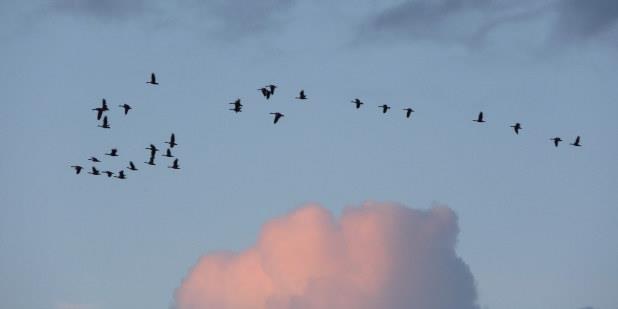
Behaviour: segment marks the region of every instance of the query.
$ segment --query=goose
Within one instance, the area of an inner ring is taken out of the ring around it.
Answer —
[[[275,113],[271,113],[269,114],[274,115],[274,118],[273,123],[276,124],[282,116],[283,118],[284,116],[284,114],[277,112],[273,112]]]
[[[90,174],[95,175],[100,175],[100,172],[96,169],[97,168],[93,166],[91,172],[87,172]]]
[[[305,94],[304,90],[301,90],[298,97],[295,98],[301,100],[306,100],[307,98],[306,94]]]
[[[356,105],[356,109],[359,109],[364,103],[357,98],[356,98],[350,102]]]
[[[87,160],[94,162],[101,162],[98,158],[94,157],[91,157]]]
[[[147,84],[158,85],[158,81],[157,83],[155,73],[151,73],[150,79],[151,80],[146,82]]]
[[[143,162],[149,165],[154,165],[152,166],[156,165],[154,161],[155,157],[154,159],[154,155],[152,156],[150,156],[149,161]]]
[[[168,148],[165,154],[161,155],[163,156],[172,158],[170,157],[174,157],[171,152],[171,150],[172,149]]]
[[[105,129],[110,129],[110,127],[107,116],[106,116],[102,118],[104,119],[103,120],[101,125],[99,125],[97,126]]]
[[[555,147],[558,147],[559,143],[563,140],[559,137],[555,137],[550,139],[551,140],[554,142]]]
[[[580,136],[577,136],[573,144],[572,142],[570,145],[578,147],[579,147],[583,146],[580,143]]]
[[[116,178],[121,179],[126,179],[126,177],[123,170],[122,170],[120,171],[119,171],[117,176],[113,176]]]
[[[415,111],[411,108],[406,108],[402,110],[406,111],[406,118],[410,118],[411,114]]]
[[[170,141],[168,142],[164,142],[170,145],[170,148],[172,148],[177,145],[179,144],[175,143],[175,135],[176,134],[172,133],[170,139]]]
[[[151,157],[154,157],[155,153],[160,149],[158,149],[152,144],[150,144],[150,146],[144,149],[150,150],[151,152]]]
[[[518,135],[520,130],[522,130],[522,127],[520,123],[514,123],[516,124],[509,126],[513,128],[515,133]]]
[[[133,162],[131,160],[129,163],[129,166],[127,167],[129,170],[136,171],[138,170],[135,166]]]
[[[124,114],[127,115],[129,111],[130,110],[132,109],[131,106],[125,103],[126,104],[120,105],[118,106],[124,109]]]
[[[73,166],[69,166],[74,169],[76,174],[80,174],[80,173],[83,168],[82,166],[76,165],[71,165]]]
[[[389,110],[388,109],[392,108],[391,107],[385,104],[380,106],[378,106],[382,108],[382,112],[385,113]]]
[[[91,109],[97,111],[97,120],[100,120],[104,112],[109,110],[109,109],[107,105],[106,101],[103,97],[101,107]]]
[[[111,178],[114,173],[110,171],[103,171],[102,173],[106,174],[108,177],[109,178],[110,176]]]
[[[264,97],[268,100],[270,98],[271,94],[271,92],[265,87],[261,87],[263,88],[258,89]]]
[[[173,162],[172,166],[168,166],[168,168],[176,169],[180,169],[178,162],[178,159],[175,159]]]
[[[478,119],[472,120],[475,122],[482,123],[486,121],[483,118],[484,114],[483,116],[483,112],[480,112],[477,118]]]
[[[111,153],[107,153],[104,155],[113,156],[118,156],[118,152],[116,148],[112,148],[110,152]]]
[[[267,86],[269,89],[270,94],[273,95],[274,95],[275,91],[275,89],[278,87],[275,85],[271,84]]]

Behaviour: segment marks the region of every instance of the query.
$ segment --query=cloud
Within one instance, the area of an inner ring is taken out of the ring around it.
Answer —
[[[107,20],[112,19],[128,19],[136,16],[141,15],[147,11],[149,7],[145,0],[53,0],[51,3],[51,7],[57,11],[76,15],[96,17]]]
[[[465,262],[455,254],[458,231],[457,218],[453,211],[445,207],[435,207],[430,210],[413,210],[399,205],[367,203],[359,207],[347,207],[338,220],[328,210],[316,205],[305,206],[285,216],[272,220],[264,225],[254,246],[240,253],[213,253],[203,256],[190,271],[175,294],[175,307],[181,309],[215,308],[219,309],[242,308],[295,309],[308,308],[349,308],[368,309],[372,308],[477,309],[474,278]]]
[[[553,34],[554,38],[563,41],[580,41],[595,38],[607,34],[613,35],[615,39],[618,38],[618,1],[612,0],[589,0],[585,1],[575,0],[563,0],[555,4],[555,9],[558,15],[554,28]]]

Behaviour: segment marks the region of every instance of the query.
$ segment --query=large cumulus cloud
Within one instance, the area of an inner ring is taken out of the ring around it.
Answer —
[[[458,230],[456,214],[447,207],[435,207],[430,210],[413,210],[399,205],[367,203],[359,207],[347,207],[338,220],[328,210],[316,205],[305,206],[285,216],[272,220],[264,225],[254,246],[240,253],[215,253],[204,255],[190,271],[175,294],[175,306],[180,309],[217,308],[367,308],[477,309],[474,279],[468,267],[455,253]]]

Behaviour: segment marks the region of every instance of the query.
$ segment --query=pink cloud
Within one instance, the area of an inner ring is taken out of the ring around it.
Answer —
[[[359,207],[347,207],[338,220],[328,210],[316,205],[308,205],[264,224],[255,246],[239,253],[214,253],[203,256],[190,271],[175,294],[175,306],[180,309],[216,309],[257,308],[272,309],[311,308],[368,309],[372,308],[477,309],[474,279],[468,267],[454,252],[458,233],[457,218],[453,211],[445,207],[435,207],[429,210],[413,210],[400,205],[367,203]]]

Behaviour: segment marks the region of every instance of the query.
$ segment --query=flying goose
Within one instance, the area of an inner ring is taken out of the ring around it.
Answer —
[[[273,112],[275,113],[271,113],[269,114],[274,115],[274,119],[273,123],[276,124],[282,116],[283,118],[284,116],[284,114],[277,112]]]
[[[124,109],[124,114],[127,115],[129,111],[130,110],[132,109],[131,106],[125,103],[126,104],[120,105],[118,106]]]
[[[555,147],[559,147],[558,146],[561,141],[564,141],[559,137],[555,137],[550,139],[551,140],[554,142]]]
[[[151,73],[150,79],[151,80],[146,82],[147,84],[158,85],[158,81],[157,83],[155,73]]]
[[[392,108],[391,107],[385,104],[380,106],[378,106],[382,108],[382,112],[385,113],[389,110],[388,109]]]
[[[356,98],[350,102],[356,105],[356,109],[359,109],[360,108],[362,104],[365,104],[361,101],[359,100],[361,99]]]
[[[106,116],[102,118],[104,119],[103,120],[101,125],[99,125],[97,126],[105,129],[110,129],[110,127],[107,116]]]
[[[133,162],[131,160],[129,163],[129,167],[127,167],[129,170],[136,171],[138,170],[135,166]]]
[[[406,118],[410,118],[412,112],[413,112],[415,111],[411,108],[405,108],[402,110],[406,111]]]
[[[301,90],[298,97],[295,98],[301,100],[306,100],[307,98],[306,94],[305,94],[304,90]]]
[[[515,133],[518,135],[520,130],[522,130],[522,127],[520,123],[514,123],[516,124],[509,126],[513,128]]]
[[[484,114],[483,116],[483,112],[480,112],[477,118],[478,119],[476,119],[472,121],[482,123],[486,121],[483,118]]]
[[[172,166],[168,166],[168,168],[176,169],[180,169],[178,162],[178,159],[175,159],[173,162]]]
[[[580,143],[580,136],[577,136],[573,144],[572,142],[570,145],[578,147],[579,147],[583,146]]]
[[[83,168],[82,166],[76,165],[71,165],[73,166],[69,166],[74,169],[75,169],[75,173],[77,174],[81,174],[80,173]]]

